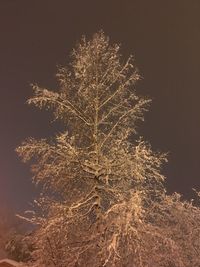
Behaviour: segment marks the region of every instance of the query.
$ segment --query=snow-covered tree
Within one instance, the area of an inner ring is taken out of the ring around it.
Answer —
[[[11,234],[13,230],[12,220],[10,214],[8,214],[8,212],[6,208],[0,207],[0,259],[6,257],[5,245]]]
[[[104,266],[149,267],[194,266],[185,265],[179,245],[169,231],[171,222],[169,216],[172,212],[164,209],[164,203],[174,203],[174,198],[166,197],[163,185],[164,177],[159,170],[166,159],[166,155],[153,152],[149,143],[143,140],[137,133],[137,122],[143,119],[144,112],[148,109],[150,100],[137,95],[134,87],[140,77],[131,55],[125,62],[120,53],[120,48],[117,44],[112,45],[103,32],[98,32],[89,41],[84,37],[71,54],[71,64],[67,67],[60,67],[57,74],[58,84],[58,89],[53,91],[33,84],[34,96],[27,101],[37,107],[52,110],[55,119],[63,122],[63,132],[58,134],[49,140],[45,139],[37,140],[30,137],[16,150],[25,162],[32,160],[33,182],[40,185],[41,190],[41,198],[35,201],[37,206],[35,210],[26,219],[37,225],[37,229],[31,237],[36,249],[33,254],[37,266],[41,265],[62,267],[79,266],[97,267]],[[166,216],[169,220],[169,228],[163,221]]]
[[[15,260],[18,262],[26,262],[30,260],[31,260],[31,253],[33,250],[32,245],[28,243],[31,240],[29,236],[24,233],[23,234],[17,233],[16,232],[11,235],[10,236],[9,240],[7,240],[5,247],[6,252],[8,257],[11,259]]]
[[[23,236],[26,230],[25,224],[20,220],[14,216],[8,206],[4,207],[3,208],[3,204],[0,208],[0,259],[8,257],[15,259],[20,260],[19,255],[16,249],[14,253],[14,242],[10,241],[15,239],[12,238],[16,237]],[[14,254],[10,253],[13,250]]]

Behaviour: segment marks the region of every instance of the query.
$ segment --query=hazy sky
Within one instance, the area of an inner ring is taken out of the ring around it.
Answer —
[[[170,0],[166,1],[142,0],[76,0],[0,0],[0,121],[1,125],[0,138],[0,197],[1,205],[9,205],[18,210],[24,208],[34,195],[35,190],[30,181],[31,177],[28,166],[20,162],[14,150],[27,136],[44,137],[51,135],[57,127],[49,123],[50,115],[27,106],[24,101],[31,95],[30,83],[36,83],[51,88],[56,86],[55,79],[56,65],[68,63],[68,55],[70,51],[83,34],[90,36],[101,29],[114,41],[122,44],[122,52],[126,58],[130,53],[135,55],[137,65],[143,78],[138,84],[138,92],[143,95],[147,95],[154,99],[150,111],[145,117],[145,122],[142,126],[140,132],[145,138],[150,141],[154,149],[158,149],[165,152],[169,151],[169,162],[163,171],[167,176],[167,186],[170,191],[174,190],[184,193],[185,196],[189,196],[193,187],[200,188],[200,62],[200,0]]]

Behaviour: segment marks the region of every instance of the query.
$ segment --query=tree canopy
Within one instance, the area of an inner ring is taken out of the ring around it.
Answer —
[[[178,193],[171,196],[166,195],[164,183],[165,178],[161,171],[162,164],[166,161],[166,154],[153,151],[149,143],[138,134],[137,123],[144,119],[144,112],[148,110],[151,100],[137,94],[135,88],[136,83],[140,78],[132,55],[126,61],[121,57],[119,45],[111,44],[108,37],[101,31],[88,40],[84,36],[71,54],[71,63],[67,66],[60,67],[57,72],[58,88],[54,91],[33,84],[33,95],[27,102],[41,109],[50,109],[53,113],[55,120],[61,120],[64,129],[53,138],[36,140],[30,137],[16,150],[25,162],[32,160],[33,182],[41,187],[41,197],[35,201],[36,209],[25,219],[37,225],[35,232],[30,238],[35,247],[33,254],[33,259],[36,265],[64,267],[69,266],[85,266],[92,267],[109,266],[144,267],[160,266],[167,267],[196,266],[200,265],[199,247],[199,222],[200,214],[199,209],[190,202],[182,202]]]

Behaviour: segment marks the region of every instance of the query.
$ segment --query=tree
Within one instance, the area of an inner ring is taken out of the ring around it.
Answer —
[[[25,246],[26,246],[24,238],[24,233],[27,231],[26,226],[21,220],[12,214],[11,209],[8,208],[10,207],[5,207],[1,206],[0,209],[0,259],[8,257],[15,260],[19,261],[28,259],[27,258],[27,252],[25,256]]]
[[[28,104],[32,104],[40,108],[52,109],[55,120],[61,120],[63,124],[63,131],[50,140],[45,139],[37,140],[30,137],[16,150],[25,162],[32,160],[33,182],[40,185],[42,189],[41,198],[36,201],[37,206],[35,211],[26,219],[37,225],[37,229],[31,238],[36,247],[33,256],[37,265],[64,267],[69,266],[120,266],[143,267],[162,266],[166,267],[177,266],[186,266],[182,256],[180,247],[166,229],[163,221],[172,211],[167,212],[164,207],[170,207],[170,203],[174,203],[174,197],[167,197],[163,183],[165,178],[160,171],[162,165],[166,160],[166,155],[161,153],[153,152],[149,143],[143,140],[137,133],[137,122],[143,119],[143,115],[151,101],[136,94],[135,85],[140,78],[132,56],[124,62],[121,56],[119,46],[110,44],[109,39],[102,32],[98,32],[88,42],[84,36],[71,55],[71,64],[67,67],[60,67],[57,74],[58,84],[58,90],[54,91],[33,84],[34,95],[28,100]]]
[[[23,234],[17,233],[16,232],[12,234],[7,242],[6,241],[5,249],[7,253],[7,256],[12,259],[19,262],[26,262],[31,260],[31,253],[33,250],[32,244],[28,243],[30,242],[30,239],[28,235],[27,234]]]
[[[6,256],[5,245],[11,234],[13,230],[13,223],[10,215],[7,210],[8,210],[6,206],[6,208],[0,207],[0,259],[4,258]]]

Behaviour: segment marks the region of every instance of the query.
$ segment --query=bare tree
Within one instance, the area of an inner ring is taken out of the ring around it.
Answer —
[[[38,140],[31,138],[24,142],[17,150],[24,161],[35,160],[32,169],[34,174],[33,182],[42,186],[42,197],[36,201],[38,210],[25,218],[39,226],[32,237],[36,245],[34,256],[38,265],[63,267],[70,266],[124,266],[139,267],[166,266],[184,266],[178,246],[172,238],[166,233],[152,214],[161,209],[161,203],[166,203],[165,190],[163,186],[164,177],[160,171],[162,163],[166,161],[166,155],[153,152],[150,145],[138,136],[136,124],[139,120],[143,120],[143,113],[147,110],[150,100],[137,95],[135,91],[135,84],[140,78],[132,56],[125,61],[121,58],[119,45],[112,45],[103,32],[98,32],[88,42],[84,37],[71,54],[71,65],[59,68],[57,75],[59,86],[58,90],[53,91],[33,85],[34,95],[27,102],[41,108],[52,109],[55,119],[63,121],[63,132],[57,135],[51,140],[44,139]]]

